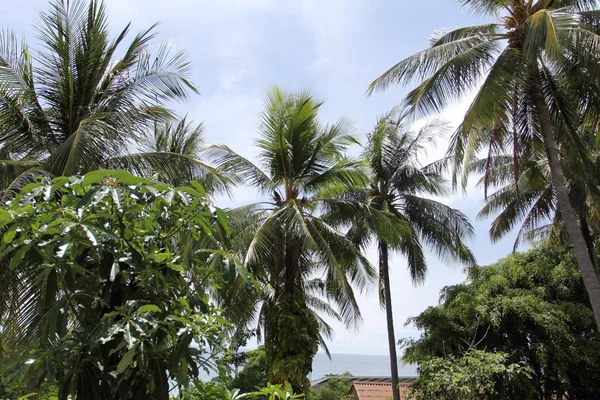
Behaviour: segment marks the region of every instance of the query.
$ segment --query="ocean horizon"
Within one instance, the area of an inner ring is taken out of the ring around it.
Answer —
[[[331,354],[331,360],[325,353],[317,353],[313,361],[313,370],[310,376],[310,380],[313,381],[321,378],[328,374],[341,374],[348,372],[355,376],[387,377],[391,376],[390,367],[390,356],[382,355],[348,354]],[[417,365],[398,362],[399,377],[417,377]]]
[[[350,372],[353,376],[378,377],[391,377],[389,356],[383,355],[350,354],[336,353],[331,353],[331,359],[324,353],[319,352],[314,356],[312,373],[309,376],[309,380],[314,381],[324,377],[328,374],[340,375],[346,372]],[[416,365],[399,362],[398,367],[399,377],[418,377]],[[203,381],[207,381],[217,376],[214,371],[210,371],[200,370],[199,379]]]

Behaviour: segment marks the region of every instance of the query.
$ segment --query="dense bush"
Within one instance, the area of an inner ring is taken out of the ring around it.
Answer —
[[[423,331],[421,338],[413,342],[406,350],[405,361],[423,364],[434,358],[461,357],[466,351],[474,349],[502,352],[508,355],[507,363],[524,363],[532,369],[531,378],[522,377],[512,380],[497,380],[495,391],[502,394],[499,398],[539,399],[552,394],[561,395],[568,392],[570,399],[600,399],[600,339],[586,293],[572,251],[561,247],[545,244],[524,253],[516,253],[491,265],[470,269],[467,283],[445,288],[442,292],[442,304],[428,309],[409,321]]]
[[[199,368],[214,366],[213,351],[218,350],[227,323],[209,301],[208,290],[222,278],[209,263],[234,263],[217,250],[204,251],[193,243],[219,242],[219,236],[228,229],[224,214],[208,205],[201,186],[175,188],[134,177],[124,172],[97,171],[81,177],[61,177],[51,180],[43,179],[24,188],[22,193],[0,210],[0,225],[4,232],[0,252],[11,262],[2,265],[5,280],[1,288],[15,300],[4,309],[2,339],[10,354],[6,354],[11,374],[26,373],[33,382],[57,381],[61,398],[70,395],[88,399],[126,398],[139,399],[150,393],[154,399],[168,399],[170,380],[180,386],[187,386],[192,378],[198,377]]]

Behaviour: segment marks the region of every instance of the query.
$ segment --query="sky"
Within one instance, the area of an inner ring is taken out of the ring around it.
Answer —
[[[381,0],[106,0],[111,29],[115,34],[132,21],[132,35],[158,22],[156,48],[165,39],[177,50],[185,50],[193,69],[193,80],[201,94],[173,107],[180,113],[205,124],[205,138],[208,143],[225,144],[246,157],[255,157],[252,144],[257,137],[258,122],[266,90],[276,85],[290,91],[309,89],[315,97],[325,101],[320,117],[323,122],[332,122],[344,116],[354,123],[356,137],[363,141],[379,116],[401,102],[407,90],[399,87],[366,98],[365,93],[369,83],[395,63],[427,46],[430,35],[438,28],[448,29],[485,22],[481,17],[459,10],[452,0],[425,0],[417,1]],[[393,257],[391,275],[393,306],[397,337],[417,337],[420,333],[413,327],[403,325],[408,317],[417,315],[429,306],[438,304],[440,288],[464,281],[461,265],[448,265],[429,254],[428,259],[429,270],[425,284],[413,287],[402,256]],[[358,332],[347,332],[342,324],[332,322],[336,338],[328,345],[332,353],[387,354],[386,320],[375,293],[358,297],[364,320]],[[477,237],[469,243],[480,264],[485,265],[500,259],[512,250],[514,234],[492,245],[488,239],[489,220],[477,221],[476,215],[482,204],[483,194],[471,185],[466,194],[461,192],[444,199],[445,203],[464,212],[473,222]],[[32,48],[39,48],[35,27],[40,11],[47,7],[48,0],[1,0],[0,26],[24,37]],[[444,112],[440,117],[455,125],[464,113],[469,101],[468,96]],[[235,202],[223,199],[219,206],[243,205],[255,201],[258,195],[246,189],[235,191]],[[432,161],[444,154],[445,144],[443,140],[428,154],[427,159]],[[368,257],[375,263],[376,255],[371,251]]]

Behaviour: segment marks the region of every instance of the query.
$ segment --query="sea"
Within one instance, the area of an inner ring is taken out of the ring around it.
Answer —
[[[313,363],[313,370],[309,377],[311,381],[318,380],[328,374],[342,374],[349,371],[353,376],[369,377],[391,377],[389,356],[379,355],[349,354],[331,354],[331,360],[325,353],[317,353],[314,358]],[[399,361],[398,368],[400,377],[417,377],[417,365],[405,364]],[[199,378],[206,382],[217,375],[213,372],[201,371]]]
[[[390,369],[390,360],[389,356],[379,355],[343,354],[331,354],[331,360],[325,353],[317,353],[313,361],[313,370],[309,380],[313,381],[321,378],[328,374],[342,374],[345,372],[349,372],[355,376],[386,377],[391,376]],[[417,377],[417,365],[407,364],[399,362],[398,367],[400,377]]]

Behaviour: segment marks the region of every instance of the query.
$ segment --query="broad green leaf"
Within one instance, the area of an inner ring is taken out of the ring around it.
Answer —
[[[117,333],[123,331],[123,326],[120,324],[113,324],[108,330],[106,335],[99,339],[100,343],[105,343],[112,340]]]
[[[4,227],[7,224],[12,221],[12,218],[11,214],[7,211],[3,209],[0,209],[0,228]]]
[[[93,171],[86,174],[83,178],[82,185],[86,186],[103,182],[110,176],[110,172],[105,170],[96,170],[98,171]]]
[[[183,297],[179,297],[178,296],[177,301],[181,304],[186,308],[189,309],[190,307],[189,302]]]
[[[80,225],[86,234],[86,235],[92,244],[92,245],[97,246],[100,238],[100,234],[96,228],[92,226],[84,224],[80,224]]]
[[[122,192],[120,189],[112,187],[110,190],[114,202],[119,209],[121,208],[121,204]]]
[[[125,353],[125,354],[117,366],[117,373],[121,374],[128,368],[133,364],[136,353],[137,347],[133,347]]]
[[[15,253],[11,258],[9,266],[9,269],[14,270],[19,264],[23,259],[26,254],[30,249],[32,245],[28,244],[29,245],[22,245]]]
[[[169,263],[168,266],[171,269],[178,272],[183,272],[186,270],[182,266],[177,264]]]
[[[32,393],[29,393],[18,398],[18,400],[26,400],[30,398],[38,395],[37,391]]]
[[[184,357],[180,362],[178,367],[177,374],[177,381],[185,387],[189,385],[188,366],[187,360]]]
[[[12,243],[17,233],[18,226],[16,225],[14,225],[4,234],[3,239],[4,243],[10,244],[11,243]]]
[[[234,281],[236,275],[235,270],[236,272],[236,267],[234,259],[230,257],[223,260],[223,276],[226,282],[230,283]]]
[[[230,230],[228,220],[228,216],[226,212],[219,208],[216,209],[216,214],[220,224],[222,225],[228,235],[230,234]]]
[[[123,334],[124,332],[124,338],[128,348],[132,348],[134,344],[137,340],[134,334],[135,332],[135,328],[132,329],[132,327],[131,323],[127,323],[124,327]]]
[[[203,186],[197,181],[194,180],[190,182],[190,185],[199,192],[202,197],[206,197],[206,192]]]
[[[234,260],[238,274],[248,283],[252,284],[255,291],[258,292],[260,289],[260,285],[258,281],[256,279],[248,270],[244,265],[240,263],[236,260]]]
[[[44,186],[42,186],[38,182],[38,185],[27,192],[23,191],[24,194],[22,196],[19,200],[19,205],[22,207],[31,202],[38,195],[44,190]]]
[[[145,178],[135,176],[125,171],[121,170],[110,170],[109,173],[111,177],[116,178],[121,185],[136,185],[144,184],[148,185],[165,186]]]
[[[69,242],[67,243],[65,243],[59,246],[59,249],[56,254],[58,258],[63,258],[66,256],[68,256],[69,252],[73,245],[73,243]]]
[[[148,305],[141,306],[138,310],[137,312],[139,313],[152,312],[161,312],[161,309],[157,306],[153,304],[146,304]]]
[[[120,271],[120,267],[118,263],[113,263],[109,276],[109,278],[110,282],[114,282],[116,278],[116,277]]]

